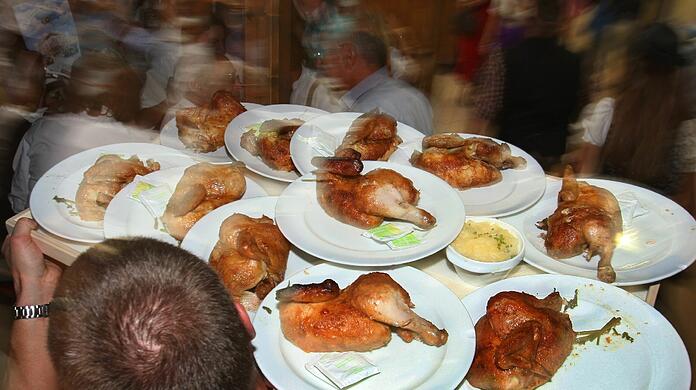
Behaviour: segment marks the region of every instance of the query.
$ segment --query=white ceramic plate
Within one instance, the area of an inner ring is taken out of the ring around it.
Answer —
[[[264,215],[275,220],[275,208],[278,197],[259,197],[255,198],[244,199],[224,205],[214,210],[199,220],[189,231],[180,246],[207,262],[213,249],[217,243],[220,227],[224,220],[235,213],[240,213],[254,218],[258,218]],[[292,247],[289,255],[285,278],[313,265],[318,260]]]
[[[183,144],[178,135],[178,129],[176,125],[176,118],[174,117],[163,126],[160,132],[160,143],[165,146],[171,147],[199,157],[203,157],[207,160],[218,161],[229,161],[230,159],[223,145],[215,151],[206,153],[198,153],[188,148]],[[245,102],[241,104],[248,110],[256,109],[263,106],[258,104]]]
[[[578,306],[568,311],[575,331],[598,329],[614,316],[622,317],[622,321],[616,328],[619,333],[626,332],[635,339],[633,343],[612,335],[610,345],[603,336],[599,345],[588,343],[584,345],[575,345],[571,354],[549,382],[539,389],[585,390],[618,389],[689,389],[691,373],[689,359],[684,344],[670,323],[654,308],[622,289],[600,282],[572,276],[558,275],[534,275],[506,279],[481,288],[466,296],[462,301],[475,323],[483,316],[489,298],[502,291],[520,291],[542,298],[556,290],[565,298],[570,299],[578,289]],[[468,389],[473,388],[467,383],[462,387]]]
[[[545,185],[545,174],[539,163],[530,155],[518,147],[508,143],[513,156],[523,157],[528,163],[524,169],[510,169],[502,170],[502,180],[494,185],[458,191],[470,216],[482,216],[497,217],[515,214],[529,207],[539,200],[544,193]],[[390,161],[410,165],[409,159],[414,150],[422,151],[421,141],[405,144],[395,152]],[[478,135],[457,133],[463,138],[478,137],[489,138],[499,143],[505,142],[494,138]]]
[[[443,285],[423,272],[410,267],[382,270],[386,272],[408,292],[415,306],[414,311],[440,328],[446,329],[449,335],[447,343],[440,347],[428,346],[418,341],[406,343],[393,333],[389,344],[382,348],[361,354],[380,368],[380,373],[349,388],[354,390],[373,389],[451,389],[461,382],[472,361],[475,347],[475,336],[471,320],[456,296]],[[256,360],[261,370],[271,383],[279,389],[334,389],[307,371],[304,366],[316,353],[306,353],[285,339],[280,328],[279,311],[275,297],[275,290],[296,283],[317,283],[329,278],[335,280],[342,289],[367,271],[363,270],[341,268],[327,264],[321,264],[294,275],[268,294],[261,305],[271,309],[271,313],[259,310],[253,322],[257,335],[253,341]]]
[[[307,122],[298,129],[291,141],[291,155],[294,163],[299,172],[304,175],[317,169],[311,163],[311,159],[316,156],[329,156],[325,149],[333,151],[341,144],[353,121],[364,114],[360,113],[344,112],[326,115]],[[424,134],[413,128],[397,121],[397,133],[403,142],[399,146],[412,143],[420,143]],[[324,147],[317,145],[320,140]],[[388,161],[399,162],[392,159],[394,155]]]
[[[408,263],[427,256],[449,245],[459,233],[465,221],[465,210],[457,193],[447,183],[433,175],[413,167],[387,162],[365,161],[363,174],[378,168],[389,168],[412,180],[415,186],[420,192],[420,200],[417,206],[431,213],[437,220],[436,226],[431,229],[421,245],[401,250],[392,250],[386,245],[361,236],[365,230],[343,223],[329,216],[318,203],[316,192],[316,181],[302,181],[315,179],[314,174],[308,174],[290,184],[281,195],[276,206],[276,219],[282,232],[295,246],[312,255],[333,262],[349,265],[374,267]]]
[[[249,127],[272,119],[292,119],[297,118],[306,121],[308,121],[328,113],[319,109],[305,106],[284,104],[266,106],[243,113],[231,121],[227,128],[225,136],[225,143],[231,155],[236,159],[245,163],[249,169],[263,176],[273,179],[286,182],[291,182],[299,177],[296,171],[288,172],[276,170],[271,168],[262,161],[260,157],[251,155],[248,151],[241,147],[240,143],[242,134],[246,132]]]
[[[598,179],[580,179],[591,184],[611,191],[615,196],[627,192],[632,192],[643,206],[648,210],[647,214],[634,218],[630,226],[624,226],[624,232],[612,258],[612,263],[617,275],[615,284],[621,286],[645,284],[655,282],[673,275],[687,268],[696,259],[696,221],[682,208],[666,197],[643,188],[620,182]],[[589,263],[581,254],[567,259],[556,260],[547,255],[543,240],[539,235],[544,232],[534,224],[552,214],[557,206],[557,195],[562,184],[561,180],[549,181],[545,197],[534,206],[521,215],[503,219],[519,229],[527,241],[525,257],[526,262],[544,271],[551,273],[572,275],[596,279],[596,270],[599,256],[594,256]]]
[[[175,245],[179,244],[177,240],[156,226],[156,221],[141,202],[129,198],[139,180],[158,185],[167,184],[173,193],[187,166],[155,172],[135,180],[123,189],[112,201],[107,209],[104,221],[104,237],[109,238],[116,238],[130,236],[137,236],[155,238]],[[245,176],[246,182],[246,190],[242,198],[243,199],[268,195],[257,183]]]
[[[34,219],[46,230],[58,236],[69,240],[92,243],[96,243],[104,240],[104,234],[101,222],[90,222],[82,221],[66,204],[53,201],[54,196],[74,201],[85,171],[91,167],[99,157],[105,154],[117,154],[127,158],[136,154],[142,162],[150,158],[160,163],[161,169],[176,167],[190,164],[194,161],[185,154],[173,149],[155,144],[137,143],[124,143],[104,146],[87,150],[69,157],[54,166],[41,177],[33,189],[30,198],[30,208]]]

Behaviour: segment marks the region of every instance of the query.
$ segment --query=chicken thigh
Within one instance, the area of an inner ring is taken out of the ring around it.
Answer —
[[[354,120],[350,127],[341,144],[336,151],[336,155],[340,156],[341,150],[348,149],[352,149],[360,153],[363,160],[377,160],[386,161],[396,149],[398,145],[402,142],[401,138],[397,135],[397,123],[394,118],[386,114],[375,111],[371,111],[360,116]]]
[[[380,225],[385,218],[404,220],[410,222],[423,229],[429,229],[435,226],[436,221],[435,217],[423,209],[417,208],[420,192],[413,186],[413,182],[395,171],[388,169],[376,169],[364,175],[360,175],[362,164],[359,159],[352,157],[315,157],[311,162],[321,168],[317,173],[317,183],[316,190],[319,203],[326,213],[340,221],[364,229],[373,228]]]
[[[537,224],[539,228],[547,231],[544,236],[546,251],[552,258],[561,259],[575,256],[585,252],[588,261],[597,253],[600,257],[597,274],[599,280],[609,283],[615,282],[616,274],[610,262],[616,245],[617,238],[622,232],[622,218],[618,202],[612,193],[605,189],[576,180],[572,168],[567,166],[564,173],[563,183],[558,196],[558,206],[552,215]]]
[[[230,92],[220,90],[213,94],[210,104],[200,107],[193,107],[180,110],[176,113],[176,122],[179,138],[186,147],[198,152],[213,152],[224,145],[224,133],[230,121],[246,110],[234,97]]]
[[[295,132],[305,121],[298,119],[286,119],[284,120],[271,120],[263,122],[259,129],[250,129],[241,136],[240,146],[255,156],[259,156],[266,165],[273,169],[290,172],[295,169],[290,153],[290,145],[291,139]]]
[[[241,303],[248,310],[256,310],[262,299],[284,278],[290,247],[289,243],[271,219],[265,216],[254,218],[241,214],[233,214],[222,223],[219,232],[219,240],[211,253],[209,261],[212,268],[217,272],[233,298]]]
[[[446,181],[452,186],[461,190],[494,184],[502,179],[501,169],[526,167],[526,161],[522,157],[512,156],[509,145],[504,143],[500,144],[490,139],[479,137],[463,138],[455,134],[442,134],[425,137],[422,142],[423,152],[414,151],[410,159],[412,165],[432,173]]]
[[[496,294],[488,301],[486,313],[476,324],[476,353],[467,377],[470,384],[481,389],[533,389],[549,381],[571,352],[575,336],[569,316],[561,311],[562,299],[557,291],[542,300],[525,293],[508,291]]]
[[[85,221],[103,221],[106,209],[113,198],[123,187],[132,182],[136,175],[145,175],[160,169],[159,163],[148,159],[144,165],[136,155],[126,159],[112,153],[98,158],[94,165],[89,168],[84,174],[83,179],[78,188],[75,201],[79,217]]]
[[[306,352],[335,352],[350,351],[365,352],[385,346],[391,339],[391,328],[397,329],[397,335],[407,342],[417,339],[428,345],[439,346],[446,344],[448,336],[447,331],[439,329],[434,325],[411,310],[414,306],[408,293],[386,273],[374,272],[362,275],[343,290],[330,278],[319,284],[294,285],[277,291],[276,297],[279,301],[281,328],[284,335],[288,340]]]
[[[220,206],[242,198],[246,188],[246,183],[241,166],[232,164],[221,164],[199,163],[186,169],[166,207],[162,220],[170,235],[178,240],[182,240],[191,227],[206,214]]]

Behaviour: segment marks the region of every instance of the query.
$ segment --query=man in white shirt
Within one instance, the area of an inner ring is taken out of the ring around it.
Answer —
[[[346,110],[357,112],[367,112],[377,108],[391,115],[398,121],[413,127],[427,135],[432,134],[433,130],[432,117],[432,109],[428,100],[420,91],[406,83],[391,77],[387,69],[387,50],[383,41],[369,33],[358,31],[330,40],[324,70],[328,76],[337,79],[348,92],[340,99]]]

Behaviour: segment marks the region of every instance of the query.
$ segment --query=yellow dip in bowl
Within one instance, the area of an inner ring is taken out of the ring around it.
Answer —
[[[451,245],[459,253],[464,256],[473,260],[484,262],[499,262],[511,259],[519,253],[520,249],[520,244],[519,240],[514,233],[493,222],[481,221],[467,221],[462,230]]]

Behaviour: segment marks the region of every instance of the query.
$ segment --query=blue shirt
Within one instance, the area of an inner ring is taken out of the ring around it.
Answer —
[[[386,68],[381,68],[360,82],[342,97],[341,101],[348,110],[355,112],[367,112],[377,108],[393,117],[398,121],[408,125],[427,135],[433,134],[432,109],[427,98],[419,91],[405,82],[391,78],[388,74]]]

